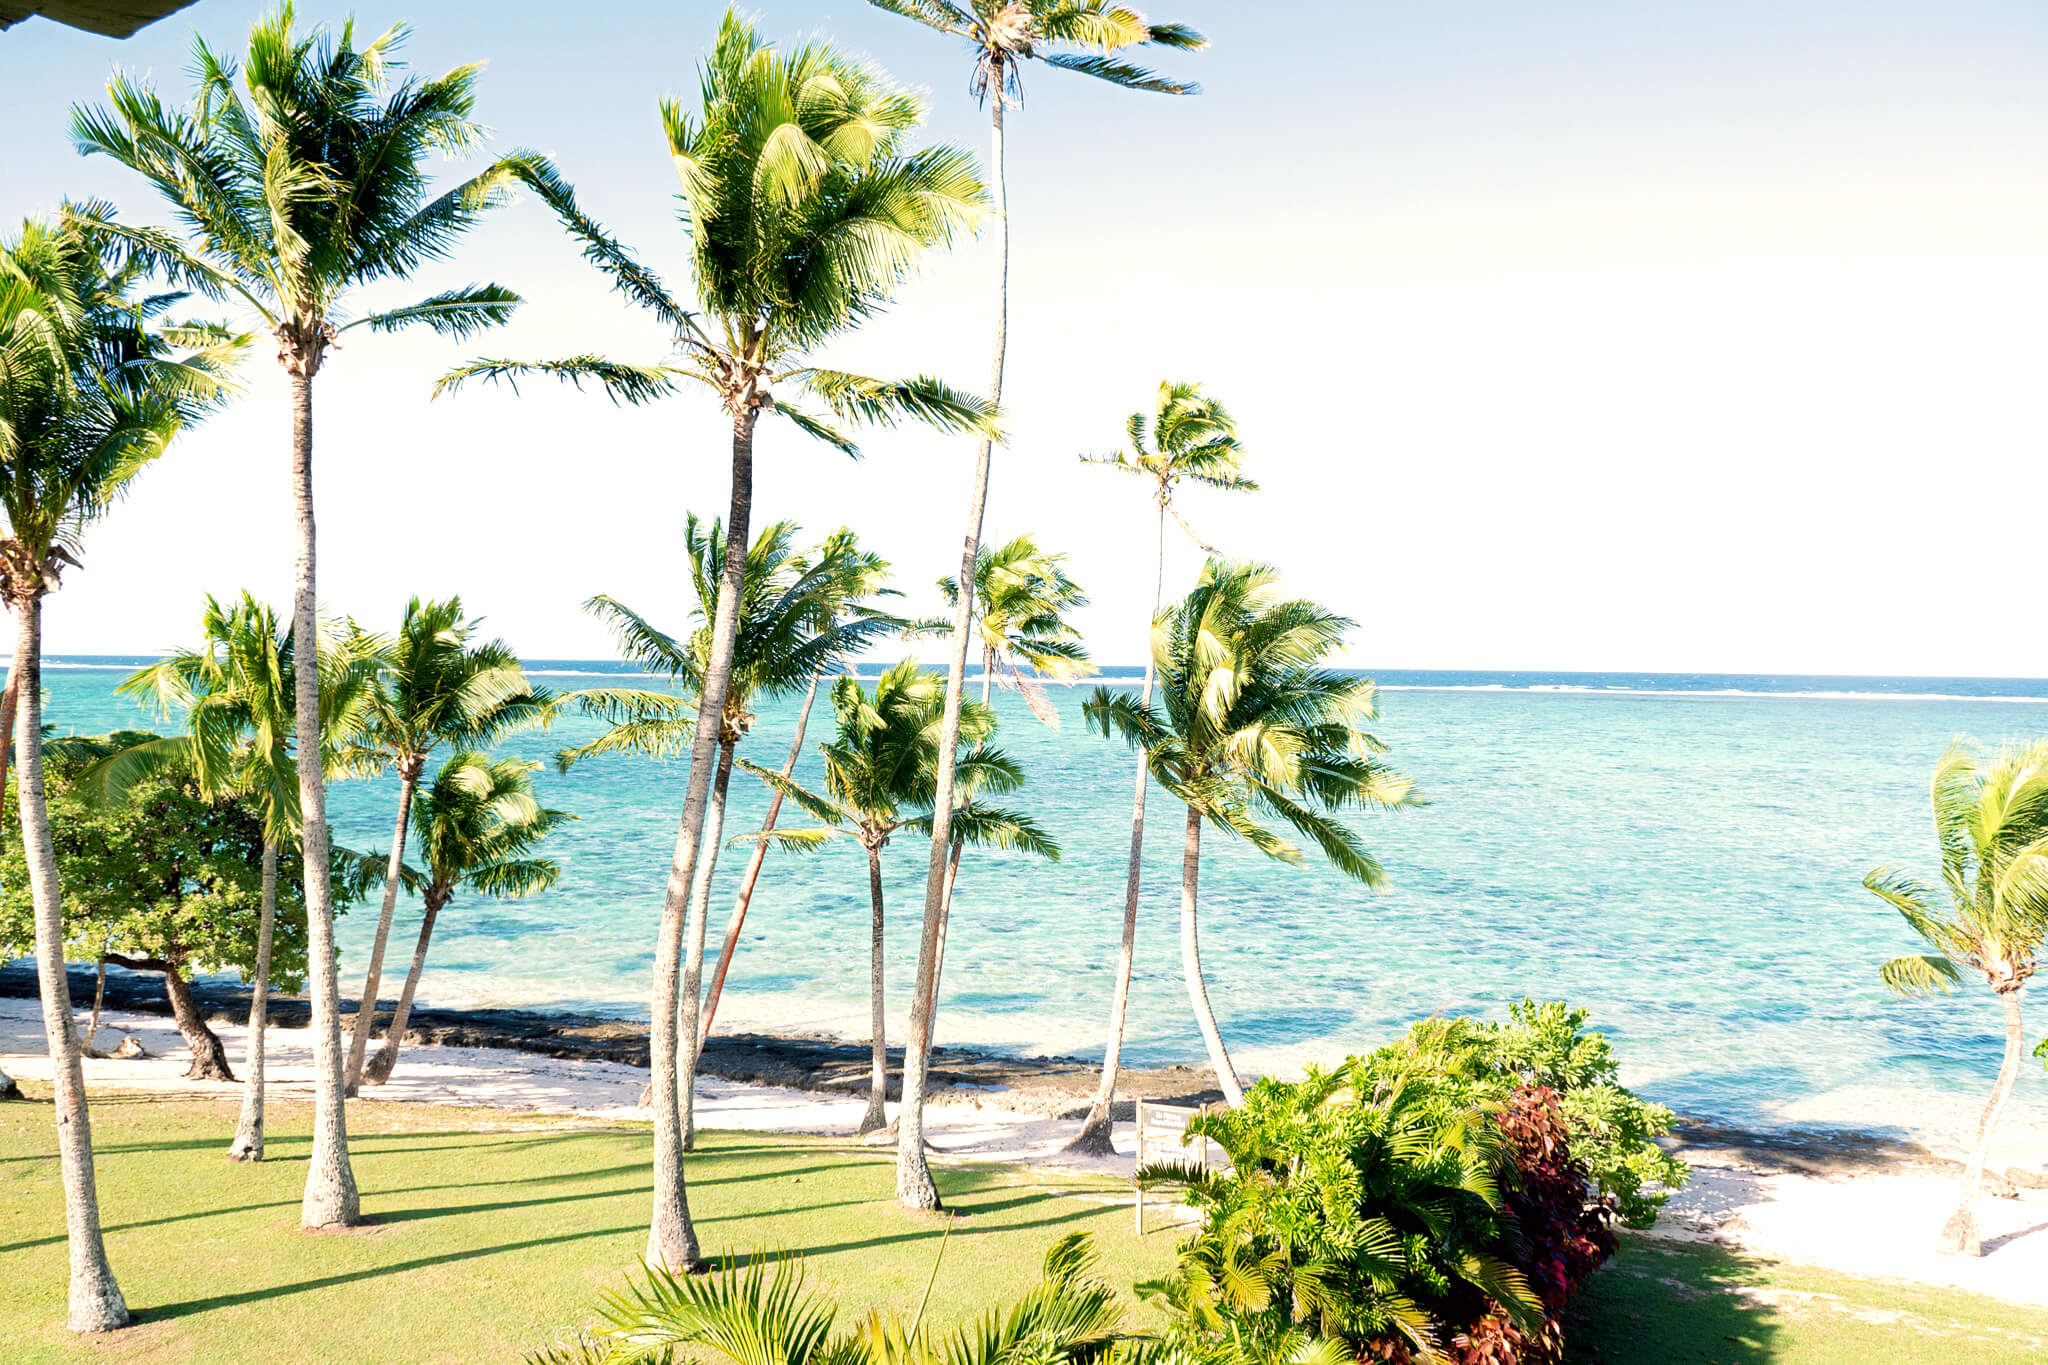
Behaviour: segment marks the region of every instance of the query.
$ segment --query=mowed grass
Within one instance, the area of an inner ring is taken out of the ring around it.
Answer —
[[[222,1156],[235,1114],[228,1103],[98,1095],[92,1106],[110,1254],[139,1325],[104,1338],[76,1339],[62,1328],[66,1263],[50,1108],[46,1101],[0,1105],[0,1360],[509,1362],[589,1321],[593,1303],[637,1264],[647,1217],[648,1132],[645,1126],[607,1126],[476,1110],[373,1103],[351,1105],[352,1148],[369,1226],[350,1234],[304,1235],[296,1226],[311,1115],[304,1105],[274,1106],[268,1163],[236,1167]],[[711,1132],[687,1166],[700,1237],[711,1256],[777,1249],[799,1252],[847,1321],[873,1305],[915,1305],[950,1227],[930,1311],[936,1323],[953,1323],[1030,1285],[1048,1244],[1066,1231],[1090,1231],[1120,1286],[1160,1274],[1173,1260],[1171,1233],[1136,1238],[1121,1186],[1000,1167],[940,1167],[951,1219],[907,1214],[894,1204],[890,1153],[817,1139]],[[2048,1315],[1961,1293],[1881,1283],[1741,1259],[1725,1252],[1632,1238],[1573,1307],[1568,1358],[1580,1362],[2048,1362]],[[1154,1324],[1151,1309],[1132,1302],[1133,1326]]]
[[[611,1127],[399,1103],[350,1104],[351,1152],[369,1226],[351,1233],[307,1235],[296,1224],[309,1147],[310,1107],[273,1105],[266,1163],[239,1167],[223,1157],[236,1115],[229,1104],[94,1096],[92,1110],[101,1203],[110,1256],[138,1326],[97,1340],[78,1340],[62,1328],[67,1253],[49,1104],[0,1104],[0,1360],[508,1362],[589,1320],[597,1299],[639,1264],[649,1210],[650,1137],[646,1125]],[[1160,1273],[1172,1263],[1172,1236],[1135,1237],[1128,1203],[1109,1181],[1051,1181],[1001,1167],[941,1167],[936,1174],[954,1217],[909,1214],[893,1203],[894,1153],[837,1142],[739,1133],[704,1133],[686,1168],[697,1231],[707,1256],[782,1249],[802,1254],[817,1283],[851,1316],[881,1303],[915,1306],[950,1226],[931,1310],[935,1321],[959,1321],[993,1298],[1013,1296],[1034,1281],[1046,1246],[1067,1231],[1090,1231],[1124,1283]]]

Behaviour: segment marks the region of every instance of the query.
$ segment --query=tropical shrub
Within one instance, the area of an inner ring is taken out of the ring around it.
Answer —
[[[1658,1147],[1654,1139],[1670,1132],[1675,1118],[1669,1109],[1645,1102],[1619,1083],[1617,1062],[1606,1036],[1584,1029],[1590,1012],[1563,1004],[1526,999],[1510,1006],[1508,1022],[1459,1018],[1418,1021],[1406,1037],[1373,1055],[1375,1068],[1399,1070],[1417,1064],[1447,1077],[1464,1077],[1474,1097],[1504,1102],[1524,1083],[1553,1089],[1570,1135],[1572,1156],[1585,1166],[1595,1192],[1613,1201],[1620,1223],[1634,1229],[1648,1228],[1671,1191],[1684,1185],[1687,1166]]]
[[[1585,1011],[1524,1000],[1505,1023],[1460,1019],[1423,1020],[1396,1043],[1292,1083],[1262,1079],[1237,1108],[1199,1116],[1187,1133],[1217,1143],[1230,1162],[1222,1172],[1168,1164],[1139,1172],[1145,1184],[1178,1184],[1203,1216],[1171,1276],[1139,1287],[1169,1309],[1173,1344],[1188,1357],[1224,1365],[1304,1361],[1312,1356],[1400,1362],[1445,1359],[1479,1365],[1561,1360],[1563,1310],[1582,1282],[1616,1250],[1615,1223],[1647,1224],[1686,1169],[1651,1141],[1670,1127],[1671,1115],[1620,1087],[1607,1041],[1584,1030]]]
[[[650,1265],[644,1282],[604,1296],[597,1331],[527,1355],[529,1365],[664,1365],[678,1357],[746,1365],[1080,1365],[1103,1360],[1124,1336],[1125,1307],[1099,1274],[1099,1260],[1087,1235],[1074,1232],[1056,1241],[1045,1256],[1042,1279],[1008,1309],[993,1304],[963,1330],[941,1335],[926,1325],[922,1303],[908,1319],[894,1310],[872,1310],[848,1330],[836,1330],[836,1308],[828,1298],[808,1289],[801,1260],[786,1254],[733,1259],[705,1276],[678,1275]]]

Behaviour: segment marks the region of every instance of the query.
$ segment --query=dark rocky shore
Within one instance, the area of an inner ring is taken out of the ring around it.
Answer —
[[[563,1011],[504,1009],[441,1009],[414,1007],[407,1032],[408,1043],[512,1049],[562,1059],[598,1059],[642,1067],[650,1065],[647,1022]],[[1014,1057],[956,1047],[935,1048],[931,1074],[934,1097],[1056,1117],[1085,1115],[1099,1081],[1099,1064],[1076,1058]],[[726,1079],[806,1090],[866,1093],[872,1063],[870,1046],[820,1034],[720,1033],[709,1039],[699,1066],[702,1073]],[[1196,1105],[1222,1098],[1203,1070],[1179,1066],[1122,1072],[1119,1085],[1119,1118],[1129,1118],[1136,1097]],[[105,1002],[107,1009],[169,1015],[170,1009],[159,975],[108,969]],[[233,980],[202,979],[192,983],[193,998],[209,1021],[230,1024],[247,1022],[250,991]],[[303,1028],[310,1024],[310,1004],[303,996],[271,996],[269,1020],[278,1027]],[[33,997],[38,994],[32,963],[20,961],[0,967],[0,997]],[[95,971],[74,965],[68,978],[75,1008],[89,1012],[94,995]],[[891,1048],[892,1085],[900,1073],[901,1049]],[[345,998],[342,1007],[346,1030],[358,1003]],[[379,1002],[384,1020],[397,1001]]]
[[[650,1063],[646,1022],[551,1010],[414,1008],[407,1042],[518,1050],[560,1059],[598,1059],[642,1067]],[[1682,1118],[1667,1145],[1677,1152],[1735,1151],[1749,1168],[1839,1177],[1901,1168],[1954,1169],[1958,1164],[1913,1141],[1848,1130],[1746,1130],[1699,1118]],[[1099,1064],[1076,1058],[1011,1056],[955,1047],[935,1048],[931,1072],[934,1097],[1045,1116],[1079,1118],[1086,1113],[1099,1079]],[[820,1034],[720,1033],[710,1039],[700,1064],[703,1073],[730,1080],[825,1092],[865,1093],[872,1057],[868,1046]],[[1119,1078],[1117,1119],[1130,1119],[1136,1098],[1193,1105],[1222,1099],[1203,1068],[1126,1069]],[[109,1009],[167,1015],[170,1011],[159,976],[108,969],[105,1004]],[[210,1021],[239,1024],[248,1018],[249,990],[229,979],[195,980],[192,995]],[[21,961],[0,966],[0,997],[33,997],[38,993],[32,963]],[[304,996],[272,996],[269,1019],[279,1027],[302,1028],[310,1023],[310,1007]],[[75,1008],[90,1010],[96,980],[91,968],[73,967],[68,978]],[[2048,1184],[2048,1178],[2013,1170],[2006,1178]],[[891,1049],[892,1082],[900,1072],[901,1049]],[[356,1001],[343,1000],[344,1016],[352,1019]],[[387,1013],[396,1000],[379,1004]]]

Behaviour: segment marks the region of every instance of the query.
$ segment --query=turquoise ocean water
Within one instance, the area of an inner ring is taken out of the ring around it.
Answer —
[[[1210,832],[1202,865],[1203,945],[1212,998],[1241,1070],[1283,1071],[1378,1044],[1411,1019],[1437,1012],[1495,1014],[1524,993],[1582,1003],[1620,1048],[1629,1082],[1680,1111],[1754,1125],[1854,1126],[1953,1141],[1973,1119],[1998,1062],[1997,1010],[1983,991],[1928,1004],[1894,1001],[1878,986],[1876,964],[1916,945],[1900,921],[1858,886],[1872,864],[1898,860],[1933,878],[1925,777],[1950,737],[1968,733],[1988,743],[2048,733],[2048,681],[1383,673],[1383,738],[1432,801],[1427,809],[1360,820],[1391,881],[1374,894],[1321,869],[1278,866]],[[1002,745],[1024,763],[1031,785],[1016,798],[1063,842],[1061,862],[972,853],[961,874],[940,1025],[941,1042],[1099,1057],[1117,943],[1133,758],[1082,725],[1083,688],[1052,689],[1063,724],[1050,730],[1001,693]],[[557,889],[521,902],[458,898],[441,917],[421,996],[434,1004],[553,1006],[645,1017],[655,927],[681,800],[684,764],[609,758],[538,778],[545,801],[582,817],[555,844],[566,873]],[[806,859],[771,854],[720,1013],[721,1024],[865,1035],[868,911],[863,860],[851,845]],[[1155,790],[1127,1057],[1137,1065],[1202,1060],[1180,977],[1176,932],[1180,811]],[[62,732],[147,722],[114,688],[131,660],[85,660],[50,666],[48,720]],[[892,1002],[899,1036],[915,949],[925,847],[909,838],[887,850]],[[383,782],[336,785],[329,800],[339,836],[357,847],[388,848],[395,786]],[[2007,1129],[2048,1149],[2048,1080],[2030,1060]],[[744,751],[771,768],[785,756],[797,699],[767,704]],[[356,990],[374,905],[341,921],[344,992]],[[605,663],[535,663],[537,680],[562,690],[621,672]],[[538,759],[595,729],[574,720],[505,747]],[[761,787],[737,775],[728,832],[754,829],[765,804]],[[744,853],[727,850],[713,907],[713,952]],[[403,906],[394,953],[405,962],[419,910]]]

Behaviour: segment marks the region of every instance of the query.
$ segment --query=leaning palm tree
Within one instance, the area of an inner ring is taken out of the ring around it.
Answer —
[[[762,530],[747,554],[703,842],[691,887],[682,990],[681,1036],[688,1043],[679,1059],[678,1089],[686,1151],[694,1142],[693,1104],[708,902],[720,844],[731,773],[737,747],[752,729],[759,699],[789,694],[810,683],[827,663],[856,651],[896,626],[889,618],[864,613],[819,628],[817,593],[835,588],[831,568],[807,568],[793,547],[797,526],[780,521]],[[685,643],[661,631],[639,613],[607,595],[592,599],[587,607],[614,627],[624,657],[682,684],[686,697],[700,694],[707,671],[727,540],[717,520],[706,527],[692,513],[686,518],[685,545],[696,602],[696,630]],[[562,771],[594,753],[629,752],[665,756],[686,751],[694,736],[696,707],[667,692],[592,689],[577,696],[587,710],[612,716],[614,724],[594,742],[558,754]]]
[[[1167,519],[1171,518],[1193,542],[1213,555],[1217,552],[1197,535],[1174,505],[1176,489],[1184,480],[1224,490],[1253,491],[1258,486],[1242,474],[1242,449],[1233,419],[1220,402],[1203,393],[1198,384],[1162,382],[1150,422],[1142,411],[1127,419],[1128,448],[1109,456],[1083,456],[1084,462],[1129,473],[1149,481],[1157,515],[1154,595],[1147,625],[1162,608]],[[1088,1155],[1113,1154],[1111,1120],[1134,961],[1146,801],[1150,780],[1143,755],[1137,762],[1117,976],[1114,983],[1102,1074],[1095,1098],[1069,1151]],[[1149,641],[1140,702],[1150,705],[1155,678]]]
[[[78,564],[80,533],[111,506],[139,472],[227,394],[226,369],[248,341],[212,327],[163,325],[160,318],[182,295],[136,295],[150,261],[95,225],[112,217],[102,205],[86,205],[55,227],[31,221],[11,241],[0,241],[0,566],[0,595],[16,616],[16,640],[10,679],[19,703],[15,735],[18,801],[33,904],[38,977],[54,1083],[59,1158],[70,1255],[68,1326],[79,1332],[109,1331],[130,1321],[101,1237],[84,1078],[65,969],[62,905],[43,774],[40,660],[43,599],[58,588],[63,567]]]
[[[1960,1204],[1941,1232],[1942,1252],[1981,1255],[1977,1206],[1983,1170],[1996,1122],[2012,1091],[2021,1063],[2023,1040],[2021,997],[2026,982],[2035,974],[2048,930],[2048,740],[2006,749],[1987,765],[1967,742],[1958,741],[1941,759],[1932,781],[1932,807],[1949,909],[1939,907],[1939,894],[1897,869],[1882,866],[1865,875],[1864,886],[1900,913],[1934,953],[1895,958],[1880,969],[1883,983],[1905,997],[1944,994],[1970,974],[1982,979],[1998,998],[2005,1018],[2004,1058],[1965,1171]]]
[[[988,403],[1000,404],[1007,345],[1009,242],[1005,183],[1005,107],[1022,103],[1022,64],[1032,59],[1131,89],[1177,95],[1197,94],[1197,85],[1168,80],[1116,57],[1117,52],[1146,45],[1188,50],[1204,48],[1208,40],[1185,24],[1152,25],[1132,8],[1099,0],[869,0],[873,5],[964,41],[972,58],[971,94],[992,109],[990,174],[997,220],[997,314]],[[936,823],[929,854],[916,995],[927,1002],[936,999],[927,983],[935,980],[949,891],[951,774],[959,744],[958,720],[971,637],[972,587],[955,606]],[[898,1197],[908,1208],[937,1209],[939,1195],[926,1164],[920,1135],[906,1128],[899,1137]],[[977,560],[992,462],[992,442],[984,437],[979,445],[958,572],[962,581],[969,580]],[[905,1089],[922,1091],[931,1037],[930,1021],[914,1013],[905,1068]]]
[[[132,746],[85,774],[100,795],[110,799],[164,762],[183,765],[210,800],[239,794],[256,800],[264,822],[258,940],[250,1009],[242,1106],[228,1156],[237,1161],[263,1161],[267,1012],[280,854],[299,841],[299,798],[295,754],[295,652],[290,628],[281,624],[274,610],[246,593],[228,605],[209,596],[202,617],[202,646],[176,652],[127,678],[116,691],[137,696],[165,716],[183,713],[188,734]],[[320,725],[326,770],[333,775],[359,735],[374,682],[374,670],[347,638],[331,637],[320,652]]]
[[[814,792],[784,776],[742,761],[745,768],[821,822],[818,827],[780,830],[764,836],[791,850],[813,849],[835,837],[852,837],[866,852],[871,912],[870,958],[871,1080],[868,1106],[855,1131],[858,1137],[887,1127],[887,1088],[884,903],[880,856],[896,832],[927,830],[932,822],[931,804],[937,789],[937,741],[944,700],[943,678],[906,659],[884,673],[869,693],[854,677],[840,677],[832,693],[838,732],[830,743],[818,746],[824,769],[824,792]],[[953,813],[955,827],[971,842],[1058,858],[1058,847],[1028,816],[972,801]],[[961,763],[963,789],[1005,792],[1021,786],[1024,775],[1013,759],[984,745],[996,726],[993,711],[970,703],[961,720],[975,749]]]
[[[349,756],[358,771],[389,767],[399,778],[397,816],[384,886],[384,897],[346,1058],[344,1093],[354,1094],[361,1083],[368,1039],[373,1031],[383,961],[400,887],[411,806],[428,757],[443,743],[469,750],[485,746],[515,728],[540,722],[548,712],[549,696],[532,688],[516,653],[503,640],[472,641],[480,621],[465,619],[460,597],[428,602],[414,596],[408,603],[397,633],[387,641],[354,629],[350,634],[353,652],[377,659],[377,683],[368,696],[365,743]]]
[[[242,66],[197,41],[194,57],[195,94],[184,110],[168,107],[151,88],[118,72],[108,85],[111,107],[74,110],[74,135],[82,152],[105,154],[141,173],[168,202],[188,235],[126,229],[125,236],[195,287],[244,303],[275,338],[292,394],[292,479],[297,530],[294,608],[295,635],[317,655],[313,457],[313,383],[341,334],[358,328],[386,334],[417,325],[457,338],[504,321],[520,299],[499,285],[459,286],[406,305],[347,317],[349,293],[360,286],[407,278],[426,262],[443,258],[488,208],[504,199],[513,179],[502,161],[430,199],[425,163],[431,155],[465,156],[481,148],[485,131],[472,117],[477,65],[464,66],[432,79],[397,80],[401,25],[358,47],[353,26],[298,32],[288,3],[254,25]],[[316,1073],[314,1139],[300,1221],[308,1229],[356,1224],[360,1205],[348,1157],[324,781],[317,732],[317,668],[297,669],[296,720]]]
[[[452,753],[412,811],[420,854],[424,912],[413,959],[383,1045],[364,1070],[364,1082],[378,1085],[388,1080],[398,1058],[437,916],[463,887],[489,897],[518,898],[549,888],[559,879],[560,867],[554,860],[533,856],[534,849],[550,832],[575,816],[540,806],[533,795],[530,776],[540,765],[520,760],[496,759],[467,750]]]
[[[878,556],[861,548],[851,528],[842,528],[832,534],[806,563],[805,575],[814,585],[807,595],[815,617],[810,627],[822,635],[835,635],[844,621],[884,622],[888,631],[902,630],[907,623],[871,605],[870,599],[900,595],[885,584],[891,566]],[[696,1043],[699,1054],[710,1034],[726,978],[737,948],[755,887],[773,841],[765,837],[775,830],[784,796],[773,790],[758,835],[740,882],[715,971],[706,995]],[[841,656],[816,669],[809,678],[781,775],[790,779],[799,760],[819,687],[828,670],[843,666],[848,661]]]
[[[764,413],[780,414],[805,433],[852,454],[853,441],[825,417],[794,401],[807,393],[844,419],[888,424],[908,417],[944,429],[996,433],[993,407],[930,378],[886,381],[819,366],[813,358],[820,347],[885,307],[926,250],[946,243],[981,216],[986,197],[969,156],[947,147],[905,150],[925,106],[874,70],[817,42],[783,53],[763,43],[750,25],[729,11],[702,71],[702,106],[694,117],[672,100],[661,108],[671,159],[681,176],[700,317],[585,213],[551,164],[532,158],[522,174],[621,293],[654,316],[680,355],[678,364],[634,365],[590,355],[540,363],[481,361],[446,376],[444,388],[473,378],[513,380],[532,373],[600,383],[616,402],[645,403],[700,385],[716,397],[730,427],[732,458],[726,553],[678,834],[657,942],[650,1042],[655,1143],[649,1261],[678,1268],[698,1261],[682,1173],[683,1129],[679,1091],[679,995],[687,906],[702,843],[750,530],[755,426]]]
[[[1410,781],[1381,762],[1384,746],[1364,727],[1375,718],[1375,684],[1323,666],[1353,623],[1305,600],[1286,598],[1271,567],[1210,560],[1191,595],[1157,618],[1153,654],[1163,707],[1098,688],[1084,709],[1091,723],[1105,735],[1119,735],[1144,754],[1152,778],[1185,806],[1180,929],[1186,989],[1220,1087],[1231,1107],[1242,1103],[1242,1090],[1210,1008],[1199,955],[1197,923],[1200,835],[1204,820],[1277,860],[1299,864],[1302,850],[1260,821],[1274,816],[1314,843],[1333,867],[1372,888],[1383,881],[1382,868],[1339,816],[1348,807],[1395,809],[1422,803]]]

